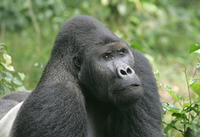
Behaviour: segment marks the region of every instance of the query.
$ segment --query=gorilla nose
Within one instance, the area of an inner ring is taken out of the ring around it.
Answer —
[[[117,68],[117,72],[120,78],[121,77],[126,77],[127,76],[135,73],[133,69],[132,68],[128,66],[129,67],[119,67]]]

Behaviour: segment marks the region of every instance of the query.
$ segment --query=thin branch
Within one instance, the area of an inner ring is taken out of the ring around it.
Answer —
[[[38,23],[36,19],[33,11],[32,6],[31,0],[27,0],[28,4],[28,8],[30,16],[34,26],[36,33],[36,38],[37,36],[36,41],[37,45],[36,46],[36,51],[34,55],[33,53],[33,56],[31,60],[29,61],[29,65],[27,67],[25,71],[26,73],[31,68],[34,62],[34,60],[37,55],[37,54],[40,50],[40,36],[41,38],[40,33],[40,29]]]
[[[1,43],[4,43],[5,39],[5,34],[6,24],[6,20],[4,18],[1,24]]]
[[[40,29],[37,21],[34,14],[32,7],[31,0],[27,0],[28,4],[28,8],[30,16],[34,26],[36,33],[37,38],[37,42],[36,51],[38,52],[40,49]]]

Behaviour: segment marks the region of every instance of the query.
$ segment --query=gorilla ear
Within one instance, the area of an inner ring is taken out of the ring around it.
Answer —
[[[81,61],[78,57],[74,57],[74,61],[75,67],[76,65],[79,69],[81,66]]]

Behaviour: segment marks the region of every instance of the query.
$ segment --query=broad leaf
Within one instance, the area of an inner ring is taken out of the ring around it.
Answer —
[[[11,58],[12,57],[7,54],[5,53],[4,52],[3,56],[5,60],[7,65],[10,65],[12,63]]]
[[[22,85],[23,83],[19,80],[17,78],[13,78],[13,83],[17,85]]]
[[[196,83],[195,83],[193,84],[192,84],[191,88],[196,94],[200,96],[200,84]]]
[[[7,63],[0,62],[0,64],[2,64],[6,69],[10,71],[14,71],[14,67],[10,65],[5,64]]]
[[[200,49],[200,46],[197,44],[192,44],[189,49],[189,54],[190,54]]]
[[[165,89],[173,98],[179,102],[179,100],[175,92],[168,86],[161,83],[160,84],[161,86],[165,88]]]
[[[18,74],[23,82],[24,78],[25,80],[25,75],[26,74],[22,73],[19,72]]]

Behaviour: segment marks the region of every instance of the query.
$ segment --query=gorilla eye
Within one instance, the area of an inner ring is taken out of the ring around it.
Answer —
[[[111,57],[109,55],[105,55],[104,57],[105,59],[109,59]]]
[[[75,62],[74,62],[77,67],[80,67],[81,66],[81,62],[80,59],[76,58]]]
[[[120,52],[120,55],[124,55],[124,52]]]
[[[103,59],[106,60],[111,59],[111,57],[112,57],[110,53],[106,53],[103,55]]]

